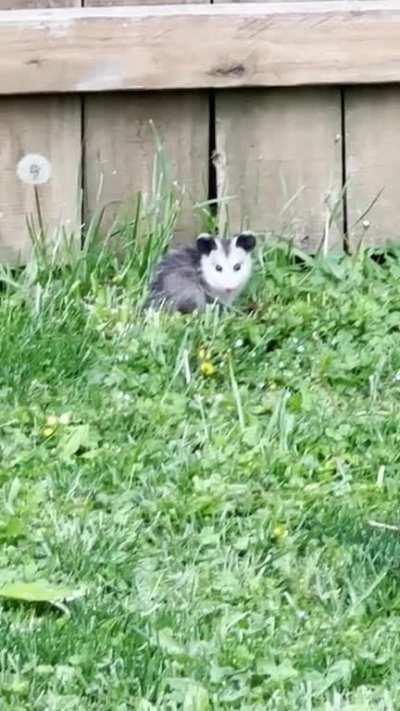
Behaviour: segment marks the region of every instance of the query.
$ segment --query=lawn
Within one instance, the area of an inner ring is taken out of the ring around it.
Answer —
[[[146,315],[141,311],[149,269],[161,243],[146,252],[132,248],[122,264],[104,250],[98,257],[89,249],[61,270],[40,259],[22,274],[4,273],[0,298],[0,471],[1,475],[0,552],[0,709],[123,711],[240,709],[251,711],[400,709],[399,472],[400,450],[400,253],[388,254],[382,263],[361,252],[356,258],[306,258],[285,244],[260,247],[253,281],[235,310],[222,315],[212,309],[201,317]]]

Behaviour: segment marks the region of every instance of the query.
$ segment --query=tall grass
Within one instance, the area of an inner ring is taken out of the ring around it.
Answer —
[[[0,706],[5,709],[181,711],[285,711],[303,709],[395,711],[399,707],[398,562],[399,384],[400,362],[399,293],[400,258],[398,249],[373,260],[365,249],[354,256],[305,255],[289,240],[272,243],[260,239],[254,278],[238,307],[222,316],[212,308],[200,316],[140,313],[151,269],[170,242],[181,198],[158,154],[150,196],[137,196],[130,216],[120,215],[105,234],[101,211],[90,219],[82,250],[66,235],[55,246],[36,239],[32,260],[23,271],[2,268],[0,300],[0,646]],[[7,583],[44,583],[65,587],[72,593],[60,609],[42,602],[9,600]],[[205,227],[213,228],[216,221],[208,202],[196,205]]]

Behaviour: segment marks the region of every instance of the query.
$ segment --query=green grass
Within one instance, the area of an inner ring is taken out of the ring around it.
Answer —
[[[354,258],[299,259],[288,245],[260,246],[254,280],[235,311],[221,316],[212,309],[201,317],[143,315],[141,310],[150,268],[167,242],[170,224],[158,211],[152,222],[134,221],[125,228],[126,254],[122,260],[94,243],[61,270],[45,255],[19,276],[4,272],[0,306],[1,367],[0,372],[0,583],[42,581],[84,592],[84,596],[61,606],[4,599],[0,606],[0,708],[57,710],[217,710],[398,709],[400,649],[399,530],[400,440],[400,254],[392,253],[381,266],[364,253]],[[205,357],[216,371],[208,377],[200,368]],[[374,522],[392,525],[396,530],[377,527]],[[63,425],[51,419],[68,414]],[[150,234],[150,249],[140,249]]]

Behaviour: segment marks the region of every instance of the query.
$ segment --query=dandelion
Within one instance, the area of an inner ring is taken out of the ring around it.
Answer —
[[[277,540],[281,540],[287,536],[287,531],[285,527],[281,525],[277,525],[273,530],[273,534],[274,536]]]
[[[23,182],[30,185],[39,185],[47,183],[51,176],[51,165],[47,158],[39,154],[27,154],[18,162],[17,169],[17,177]]]
[[[48,426],[43,429],[42,433],[45,438],[47,438],[51,437],[54,433],[56,428]]]
[[[215,374],[216,370],[214,366],[211,361],[207,360],[204,360],[201,364],[200,369],[203,375],[207,377],[209,377]]]

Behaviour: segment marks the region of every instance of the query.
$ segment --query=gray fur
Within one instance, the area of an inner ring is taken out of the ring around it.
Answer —
[[[157,308],[164,307],[186,313],[204,309],[209,300],[206,287],[200,273],[200,253],[195,247],[182,247],[167,254],[156,269],[150,287],[150,294],[148,305]]]

